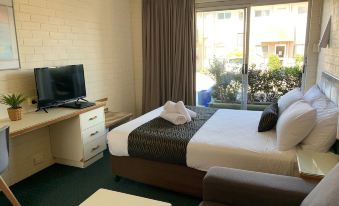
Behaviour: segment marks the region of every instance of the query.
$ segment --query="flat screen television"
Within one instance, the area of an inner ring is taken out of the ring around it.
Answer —
[[[64,105],[65,103],[84,98],[86,97],[86,91],[84,73],[84,69],[82,64],[78,65],[69,65],[67,66],[53,67],[35,68],[34,71],[38,100],[38,109],[42,109],[50,107]]]

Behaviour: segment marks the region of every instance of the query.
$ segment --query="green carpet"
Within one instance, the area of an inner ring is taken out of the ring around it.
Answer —
[[[100,188],[104,188],[121,192],[153,199],[168,202],[175,206],[197,206],[201,200],[154,187],[139,183],[123,178],[119,182],[115,182],[114,178],[115,178],[111,171],[111,164],[108,151],[105,151],[103,158],[85,169],[83,169],[56,164],[12,186],[10,188],[23,206],[65,206],[78,205],[97,190]],[[11,205],[2,193],[0,195],[0,205],[4,206]]]

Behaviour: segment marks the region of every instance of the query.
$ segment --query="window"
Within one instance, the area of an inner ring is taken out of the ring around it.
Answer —
[[[231,17],[231,13],[229,12],[224,12],[222,13],[218,13],[218,19],[221,20],[226,19],[230,19]]]
[[[224,13],[218,13],[218,19],[220,20],[224,19]]]
[[[298,14],[306,14],[307,12],[307,8],[304,6],[299,6],[298,9]]]
[[[255,13],[255,17],[260,17],[269,16],[270,14],[270,10],[256,10]]]
[[[277,10],[277,14],[280,15],[288,15],[288,9],[286,8],[278,8]]]
[[[277,98],[287,91],[301,86],[302,80],[302,63],[304,54],[307,25],[307,16],[308,2],[304,2],[250,6],[246,9],[241,5],[233,7],[206,8],[206,11],[197,11],[197,17],[196,56],[197,54],[196,69],[197,74],[196,83],[196,101],[199,106],[214,107],[245,109],[246,107],[257,110],[264,109],[266,105],[277,100]],[[298,7],[306,8],[306,15],[298,15]],[[243,64],[248,64],[248,70],[243,71]],[[256,0],[239,2],[260,2]],[[245,32],[249,25],[249,32]],[[247,18],[251,21],[246,22]]]
[[[268,46],[262,46],[261,49],[262,49],[262,53],[264,57],[267,57],[268,53]]]
[[[275,51],[276,55],[280,56],[278,57],[280,58],[284,58],[285,56],[286,45],[276,45],[275,47]]]
[[[240,18],[238,19],[242,21],[244,17],[244,13],[243,12],[239,12],[239,16],[238,14],[239,17]]]
[[[261,17],[262,15],[262,11],[258,10],[260,11],[256,10],[258,11],[255,11],[255,17]]]

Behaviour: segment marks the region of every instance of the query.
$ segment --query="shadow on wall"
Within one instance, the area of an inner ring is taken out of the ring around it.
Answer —
[[[28,97],[32,97],[36,96],[36,93],[34,75],[33,70],[3,70],[5,71],[0,71],[0,94],[17,93],[21,93]],[[7,118],[7,106],[1,104],[0,107],[0,119]],[[27,101],[23,105],[24,112],[25,111],[29,111],[33,110],[36,106],[29,105]]]

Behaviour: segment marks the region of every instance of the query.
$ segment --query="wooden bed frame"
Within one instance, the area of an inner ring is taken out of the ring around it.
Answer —
[[[159,187],[181,193],[201,198],[202,196],[202,184],[204,176],[206,172],[194,169],[181,165],[172,164],[131,157],[120,157],[111,155],[112,163],[112,168],[113,174],[150,185]],[[336,77],[326,72],[322,72],[322,75],[318,84],[319,87],[323,93],[337,105],[339,105],[339,79]],[[339,138],[339,126],[338,128],[337,140]]]
[[[202,197],[202,185],[203,179],[206,173],[202,171],[190,168],[185,166],[160,162],[156,161],[147,160],[139,158],[131,157],[120,157],[111,155],[112,164],[112,168],[113,174],[143,183],[177,192],[200,198]]]

